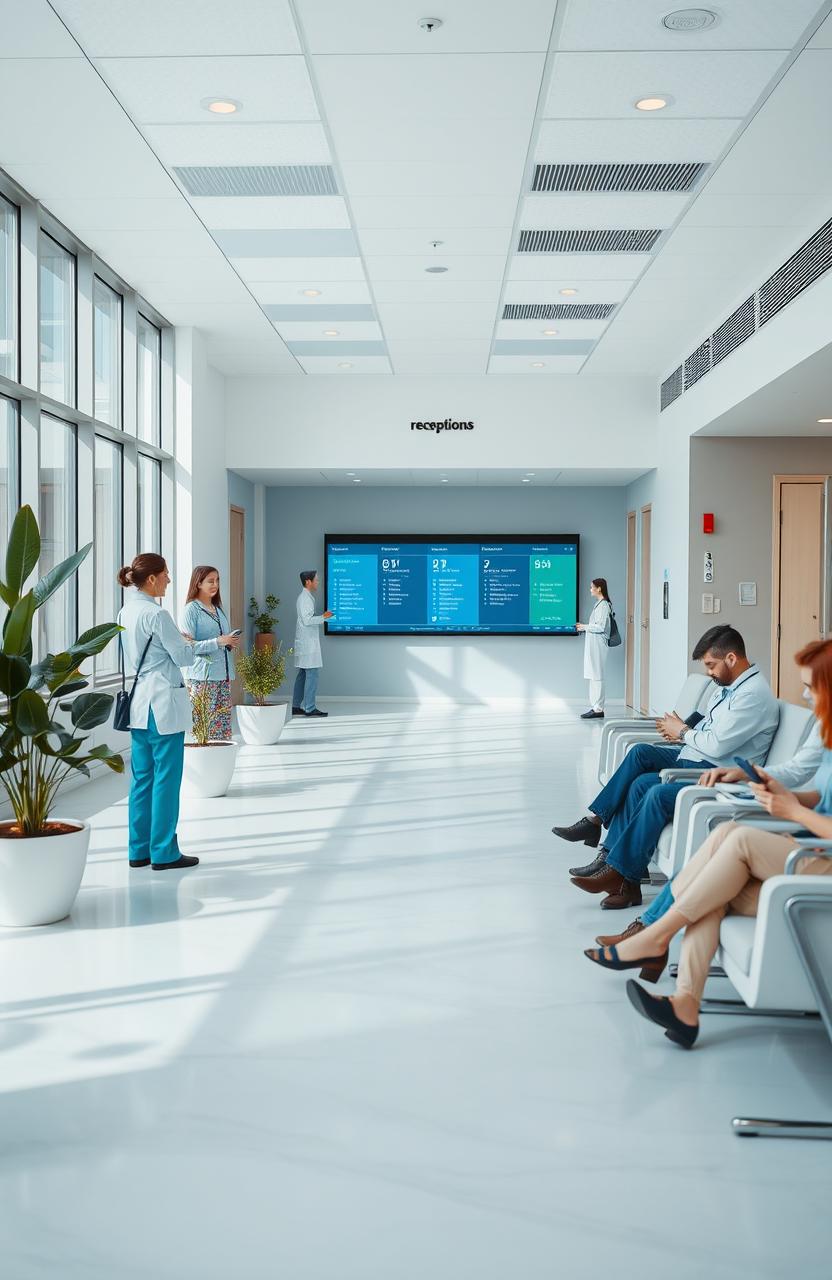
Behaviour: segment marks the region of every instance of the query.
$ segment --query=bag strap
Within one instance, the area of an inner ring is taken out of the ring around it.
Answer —
[[[223,635],[223,627],[220,618],[221,608],[215,605],[216,611],[213,615],[200,604],[200,608],[218,627],[218,635]],[[226,680],[230,680],[230,675],[228,649],[224,646],[222,646],[225,662]]]
[[[143,651],[135,673],[130,695],[131,701],[135,692],[137,681],[151,643],[153,638],[152,634],[148,639]],[[118,637],[119,653],[119,670],[121,677],[122,689],[122,693],[126,692],[126,681],[124,665],[124,653],[121,632]]]

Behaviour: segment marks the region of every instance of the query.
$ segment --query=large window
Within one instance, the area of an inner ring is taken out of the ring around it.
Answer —
[[[96,276],[94,282],[94,417],[114,427],[120,427],[122,406],[122,297]]]
[[[140,453],[138,459],[138,538],[137,543],[139,553],[150,552],[162,554],[161,515],[161,463],[155,459]]]
[[[123,560],[123,451],[121,445],[96,435],[95,445],[94,542],[95,574],[94,619],[96,626],[114,621],[121,607],[122,593],[116,577]],[[112,674],[117,668],[117,645],[114,641],[96,660],[96,676]]]
[[[18,378],[18,333],[19,300],[18,269],[19,213],[16,207],[0,195],[0,374],[14,380]]]
[[[40,348],[40,389],[43,394],[68,405],[75,405],[75,257],[42,230],[39,245],[39,326]]]
[[[160,418],[161,396],[161,332],[139,312],[137,319],[137,434],[140,439],[158,446],[161,442]]]
[[[19,466],[18,459],[19,437],[19,408],[16,402],[4,396],[0,396],[0,574],[4,573],[5,557],[9,531],[19,500]]]
[[[76,514],[77,466],[76,433],[73,426],[44,413],[40,425],[40,443],[39,496],[41,545],[39,572],[43,575],[76,550]],[[76,639],[77,599],[76,578],[72,579],[52,596],[38,612],[41,652],[61,652]]]

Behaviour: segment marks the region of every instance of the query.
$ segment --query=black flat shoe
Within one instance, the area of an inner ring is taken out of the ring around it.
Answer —
[[[151,865],[151,861],[149,857],[148,858],[137,860],[130,860],[128,865],[132,868],[139,868]]]
[[[698,1036],[699,1027],[682,1022],[675,1014],[671,1001],[667,998],[656,997],[647,992],[633,980],[628,980],[626,984],[627,995],[634,1009],[646,1019],[664,1028],[666,1037],[673,1042],[687,1049],[692,1048]]]
[[[183,869],[195,866],[199,864],[199,858],[195,856],[180,855],[177,860],[159,864],[151,863],[153,871],[161,871],[175,869]]]
[[[316,708],[308,712],[304,712],[304,714],[307,718],[318,717],[327,717],[329,713]]]
[[[581,719],[586,720],[601,719],[605,718],[603,711],[599,712],[591,709],[579,715]]]
[[[619,959],[616,945],[612,944],[607,947],[588,949],[584,951],[586,957],[600,966],[611,970],[620,971],[640,968],[640,975],[643,980],[654,983],[659,980],[668,962],[668,951],[657,956],[643,957],[628,961]],[[629,983],[638,989],[637,984]],[[605,953],[609,952],[609,958]]]
[[[594,849],[599,845],[602,829],[600,823],[594,823],[588,818],[583,818],[570,826],[562,827],[556,826],[552,828],[552,832],[560,838],[572,842],[581,842]]]
[[[602,847],[598,850],[598,855],[591,863],[581,867],[575,867],[569,868],[569,875],[575,877],[585,877],[594,874],[602,869],[606,864],[606,850]]]
[[[305,714],[302,707],[296,706],[292,706],[291,713],[293,716]]]

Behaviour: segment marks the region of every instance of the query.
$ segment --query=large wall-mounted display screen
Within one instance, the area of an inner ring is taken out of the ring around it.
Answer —
[[[579,540],[577,534],[476,536],[446,535],[434,538],[423,535],[331,535],[325,537],[326,606],[335,615],[326,625],[328,634],[466,634],[553,635],[576,634]]]

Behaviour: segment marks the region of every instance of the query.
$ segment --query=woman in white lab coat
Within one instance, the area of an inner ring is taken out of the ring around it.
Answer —
[[[591,591],[595,604],[587,624],[577,623],[577,630],[585,632],[584,676],[589,682],[590,707],[580,718],[589,720],[604,717],[605,695],[605,667],[608,654],[608,642],[612,609],[605,578],[594,578],[591,584]]]

